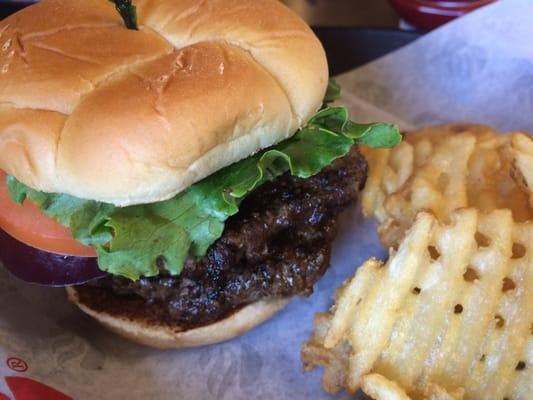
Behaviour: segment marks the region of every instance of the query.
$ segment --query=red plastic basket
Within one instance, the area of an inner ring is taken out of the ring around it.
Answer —
[[[390,0],[393,6],[401,17],[411,24],[419,28],[426,30],[431,30],[453,19],[463,15],[478,8],[494,2],[496,0],[450,0],[446,1],[436,0]]]

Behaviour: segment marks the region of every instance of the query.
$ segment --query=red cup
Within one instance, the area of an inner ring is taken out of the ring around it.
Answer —
[[[476,9],[494,2],[496,0],[450,0],[446,1],[436,0],[390,0],[393,6],[398,13],[404,20],[420,29],[426,30],[430,30]]]

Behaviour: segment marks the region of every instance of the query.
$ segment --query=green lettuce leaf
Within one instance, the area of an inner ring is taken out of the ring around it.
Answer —
[[[355,143],[363,143],[372,147],[392,147],[400,142],[401,137],[397,126],[389,124],[356,124],[349,120],[347,110],[343,107],[329,107],[321,110],[291,138],[223,169],[206,178],[169,200],[156,203],[119,208],[109,204],[80,199],[62,194],[49,194],[36,191],[9,177],[7,181],[9,190],[14,201],[21,203],[27,198],[35,202],[43,212],[69,227],[74,237],[83,244],[95,246],[97,250],[98,264],[102,270],[135,280],[142,276],[148,277],[157,275],[163,268],[174,276],[181,273],[185,259],[189,256],[203,256],[210,245],[223,234],[225,220],[238,212],[241,201],[250,193],[265,182],[270,181],[287,172],[302,178],[307,178],[319,172],[336,159],[345,156]]]
[[[324,99],[324,103],[330,103],[340,98],[341,92],[341,88],[339,84],[334,80],[336,79],[331,78],[328,83],[328,85]]]

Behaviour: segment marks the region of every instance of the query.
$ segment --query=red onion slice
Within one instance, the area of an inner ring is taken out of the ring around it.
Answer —
[[[33,248],[16,240],[0,229],[0,261],[11,274],[20,279],[29,283],[37,284],[56,287],[61,287],[82,284],[94,279],[102,278],[108,274],[99,269],[97,263],[97,259],[90,257],[80,257],[51,253]]]

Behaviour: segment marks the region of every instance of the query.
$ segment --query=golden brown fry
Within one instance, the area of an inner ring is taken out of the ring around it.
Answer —
[[[418,270],[415,279],[411,280],[410,285],[421,290],[418,294],[409,296],[404,308],[407,312],[397,318],[397,324],[394,337],[390,338],[389,345],[384,350],[387,354],[386,358],[379,363],[381,369],[388,372],[387,374],[408,390],[414,389],[432,349],[435,340],[446,327],[448,321],[443,317],[458,304],[458,290],[464,282],[463,275],[469,265],[475,246],[475,236],[479,214],[473,209],[464,209],[452,215],[452,223],[448,226],[437,226],[433,231],[424,250],[426,254],[420,255],[426,262]],[[435,250],[428,251],[429,246]]]
[[[525,224],[516,224],[512,233],[512,256],[506,276],[507,280],[501,291],[499,301],[496,307],[483,344],[480,349],[480,359],[484,361],[475,363],[470,371],[465,384],[474,398],[484,398],[489,393],[492,398],[526,399],[528,397],[514,397],[510,395],[516,388],[510,384],[526,374],[531,374],[530,370],[533,366],[521,358],[531,339],[531,328],[533,321],[533,222]]]
[[[381,375],[377,374],[370,374],[362,377],[362,388],[365,393],[376,400],[410,400],[410,398],[401,387],[394,382],[389,380]]]
[[[507,391],[511,394],[510,399],[525,399],[533,393],[533,368],[531,367],[533,364],[533,338],[529,337],[527,345],[519,359],[524,363],[516,366],[515,369],[521,371],[521,373],[516,373],[510,382]],[[533,326],[532,328],[531,335],[533,335]]]
[[[462,306],[462,318],[453,318],[449,323],[447,331],[434,362],[426,371],[427,379],[440,382],[447,381],[447,387],[459,387],[470,370],[471,366],[463,361],[480,359],[478,343],[482,343],[488,328],[494,317],[495,310],[501,295],[502,286],[509,269],[509,260],[512,256],[512,233],[514,224],[509,210],[497,210],[482,218],[478,221],[476,246],[479,248],[473,253],[465,276],[457,289],[456,303]]]
[[[512,137],[510,145],[508,147],[508,151],[511,161],[511,175],[515,181],[524,191],[529,197],[530,204],[533,209],[533,136],[529,136],[523,133],[515,133]]]
[[[517,142],[515,154],[521,155],[514,158],[508,155],[512,135],[500,135],[486,126],[467,124],[453,124],[427,128],[406,134],[401,145],[389,150],[362,149],[369,162],[369,175],[362,199],[364,215],[377,219],[380,239],[386,246],[396,247],[420,211],[432,212],[441,222],[447,222],[450,212],[459,208],[472,207],[486,213],[499,208],[511,208],[515,221],[525,221],[533,218],[533,199],[529,205],[528,197],[516,182],[520,182],[523,187],[528,187],[526,175],[533,180],[533,169],[525,166],[533,162],[533,149],[524,144],[529,138],[523,134]],[[515,181],[511,176],[514,170],[514,175]]]
[[[347,282],[345,286],[340,289],[338,295],[339,300],[335,306],[335,312],[331,321],[331,325],[324,340],[324,347],[331,349],[338,345],[342,338],[342,336],[348,327],[348,325],[353,323],[353,318],[356,306],[361,299],[366,295],[371,284],[375,282],[380,272],[381,263],[377,260],[373,258],[365,262],[356,272],[357,278]]]
[[[379,279],[375,280],[365,296],[359,301],[355,310],[353,322],[347,332],[347,337],[354,352],[349,364],[350,369],[348,384],[349,388],[357,388],[363,375],[369,373],[386,345],[391,334],[396,317],[398,307],[408,295],[411,288],[411,283],[416,273],[425,262],[425,257],[421,257],[428,247],[434,220],[429,214],[421,214],[411,229],[411,233],[405,240],[394,257],[390,258]],[[343,297],[350,296],[346,292]]]
[[[317,366],[325,366],[324,387],[331,393],[343,388],[352,393],[361,388],[377,399],[405,399],[407,395],[414,399],[501,399],[527,400],[533,391],[533,331],[533,222],[519,223],[513,221],[511,210],[497,210],[487,214],[468,208],[452,212],[448,223],[439,222],[432,214],[420,213],[396,253],[392,253],[386,265],[381,266],[374,260],[367,261],[336,295],[336,304],[328,313],[319,315],[315,322],[315,336],[301,348],[307,370]]]
[[[301,357],[305,372],[309,371],[318,366],[324,367],[325,369],[323,380],[323,385],[325,390],[330,393],[335,393],[344,388],[347,377],[350,347],[348,343],[344,341],[340,343],[333,349],[327,349],[323,345],[330,326],[330,316],[326,313],[320,313],[315,315],[315,327],[314,334],[311,340],[303,344],[301,351]]]
[[[363,376],[361,384],[363,392],[375,400],[412,400],[406,393],[404,389],[399,386],[396,382],[390,380],[379,374],[375,373]],[[431,400],[462,400],[464,395],[464,390],[460,389],[452,393],[447,392],[445,389],[435,384],[431,384],[426,387],[423,395],[424,399]]]

